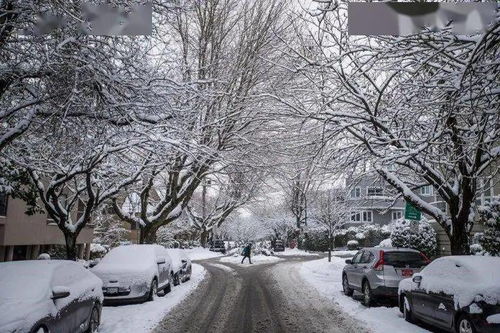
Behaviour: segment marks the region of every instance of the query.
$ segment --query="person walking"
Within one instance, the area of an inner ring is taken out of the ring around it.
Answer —
[[[249,263],[252,264],[251,259],[251,243],[248,243],[244,248],[242,252],[243,258],[241,262],[242,265],[245,259],[246,258],[250,259],[249,260]]]

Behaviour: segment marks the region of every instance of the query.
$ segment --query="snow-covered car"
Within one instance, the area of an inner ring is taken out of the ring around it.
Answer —
[[[215,252],[220,252],[224,254],[226,253],[226,249],[225,244],[223,240],[215,240],[210,247],[209,250]]]
[[[496,257],[468,256],[447,256],[435,260],[419,273],[410,278],[401,281],[399,287],[399,306],[407,321],[411,322],[419,320],[445,330],[461,333],[487,333],[500,332],[500,258]]]
[[[174,274],[173,283],[174,285],[178,285],[182,282],[188,281],[191,277],[192,267],[191,261],[182,249],[167,249],[167,253],[168,253],[172,261],[172,270]]]
[[[108,252],[96,266],[90,270],[103,281],[103,290],[105,303],[122,303],[152,300],[157,295],[161,295],[160,292],[170,292],[173,281],[172,261],[165,248],[159,245],[128,245],[117,247]]]
[[[285,249],[284,242],[281,240],[276,240],[274,246],[274,252],[281,252],[285,251]]]
[[[43,333],[54,332],[96,332],[100,322],[103,297],[101,280],[77,262],[62,260],[31,260],[0,263],[0,332],[4,333],[15,332]]]

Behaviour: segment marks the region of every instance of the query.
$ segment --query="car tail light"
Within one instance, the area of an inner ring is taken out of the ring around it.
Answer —
[[[432,263],[431,262],[431,260],[426,257],[426,255],[421,252],[420,253],[420,254],[422,257],[425,263],[426,264]]]
[[[376,271],[383,271],[385,263],[384,260],[384,252],[382,249],[379,253],[379,259],[372,268]]]

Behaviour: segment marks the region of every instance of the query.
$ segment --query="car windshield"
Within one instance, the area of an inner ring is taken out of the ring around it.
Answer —
[[[404,267],[407,265],[414,267],[420,267],[426,265],[425,259],[420,253],[414,252],[410,252],[403,251],[399,252],[384,252],[384,261],[386,265],[397,267]]]
[[[15,262],[11,263],[4,263],[0,269],[0,304],[9,301],[22,299],[23,300],[39,300],[47,293],[52,275],[52,267],[49,265],[39,264],[35,262]]]
[[[153,249],[147,246],[135,245],[128,245],[124,246],[120,246],[112,250],[101,260],[100,264],[111,264],[132,265],[136,265],[143,262],[147,261],[148,257],[152,259],[154,253]]]

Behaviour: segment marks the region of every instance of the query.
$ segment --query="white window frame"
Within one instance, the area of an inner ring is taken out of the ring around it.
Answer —
[[[361,223],[362,221],[362,216],[361,211],[351,211],[350,214],[350,221],[356,223]],[[359,219],[356,219],[356,215],[357,217]]]
[[[489,181],[489,185],[487,187],[486,191],[481,191],[480,198],[480,205],[484,205],[486,202],[490,202],[492,197],[495,195],[494,192],[493,180],[490,177]],[[485,186],[484,185],[485,179],[483,178],[479,178],[480,186],[480,188],[484,188]]]
[[[391,218],[393,222],[398,220],[402,218],[403,216],[403,211],[401,210],[394,210],[393,212],[392,210]]]
[[[369,210],[365,211],[362,211],[362,222],[367,222],[372,223],[373,221],[373,212]]]
[[[352,188],[351,190],[350,197],[353,198],[361,198],[361,187],[357,187],[359,186]],[[358,195],[353,195],[353,193],[356,194],[357,191],[360,194]]]
[[[350,222],[353,223],[372,223],[373,221],[373,212],[370,210],[361,210],[359,211],[351,211],[350,214]]]
[[[366,193],[367,197],[380,196],[382,196],[384,191],[383,187],[379,186],[368,186],[366,190]],[[369,191],[371,189],[380,189],[380,194],[370,194]]]
[[[432,196],[433,194],[433,189],[432,185],[425,185],[420,188],[420,195],[425,196]]]

